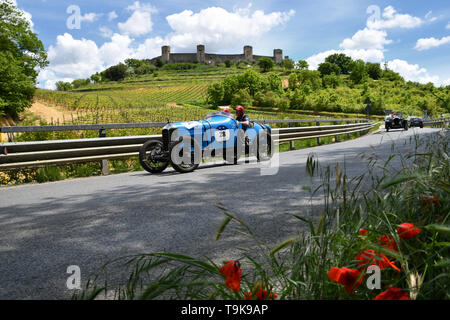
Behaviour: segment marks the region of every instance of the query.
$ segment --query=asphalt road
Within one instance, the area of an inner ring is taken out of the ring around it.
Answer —
[[[288,152],[280,154],[280,167],[277,175],[261,176],[261,169],[257,164],[221,165],[204,165],[192,174],[179,174],[170,169],[163,174],[154,176],[143,172],[70,180],[60,182],[0,188],[0,299],[69,299],[74,292],[66,288],[67,266],[78,265],[81,270],[82,284],[106,262],[117,257],[146,252],[167,252],[178,253],[199,257],[206,256],[218,262],[229,259],[235,259],[239,254],[238,247],[251,248],[255,243],[230,229],[225,232],[221,241],[214,240],[217,229],[224,217],[223,213],[216,205],[221,202],[233,213],[245,220],[267,242],[274,245],[305,227],[294,218],[286,214],[314,215],[320,208],[320,200],[310,202],[307,191],[302,190],[302,186],[311,184],[304,167],[310,152],[316,153],[322,165],[345,162],[349,177],[365,172],[367,162],[372,154],[386,160],[392,152],[407,152],[413,149],[412,142],[415,133],[425,136],[439,130],[426,128],[402,131],[381,132],[350,141],[307,149]],[[119,272],[111,277],[121,280]],[[397,164],[395,160],[390,164],[394,169]]]

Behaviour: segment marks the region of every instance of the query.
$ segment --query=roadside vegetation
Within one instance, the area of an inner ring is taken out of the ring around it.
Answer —
[[[344,165],[323,166],[313,154],[307,159],[306,170],[312,181],[302,187],[310,193],[312,207],[294,215],[300,225],[308,228],[277,244],[267,242],[256,234],[244,220],[218,202],[217,206],[223,211],[224,219],[216,234],[216,242],[237,233],[246,235],[255,242],[255,248],[241,248],[236,256],[225,257],[220,261],[171,253],[151,253],[122,258],[109,262],[86,284],[86,288],[73,297],[77,299],[103,298],[106,292],[109,299],[155,299],[284,300],[335,300],[426,300],[449,299],[448,280],[450,269],[450,228],[449,221],[450,203],[449,132],[443,130],[438,134],[413,138],[409,143],[411,152],[405,155],[394,153],[387,159],[366,158],[368,165],[367,172],[355,177],[348,177]],[[127,271],[129,275],[121,284],[109,284],[105,276],[112,265]],[[315,209],[314,198],[322,198],[319,212]],[[379,281],[372,278],[374,265],[379,273]],[[391,168],[389,162],[398,162],[402,166]]]

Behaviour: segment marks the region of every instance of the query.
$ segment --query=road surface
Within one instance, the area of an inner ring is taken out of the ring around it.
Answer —
[[[382,159],[387,159],[395,146],[394,152],[413,150],[411,142],[415,133],[424,136],[439,130],[427,128],[403,131],[382,132],[345,142],[282,153],[280,157],[280,167],[277,175],[261,176],[261,171],[257,164],[221,165],[202,166],[195,172],[183,175],[170,170],[160,175],[152,175],[142,172],[69,180],[51,183],[26,185],[0,188],[0,299],[69,299],[74,292],[66,288],[67,267],[71,265],[80,266],[83,286],[88,276],[98,271],[102,264],[112,259],[128,255],[147,252],[173,252],[198,257],[206,256],[219,263],[224,260],[235,259],[239,252],[236,247],[251,247],[255,243],[228,228],[219,242],[214,240],[217,229],[224,217],[223,213],[216,205],[220,202],[247,222],[267,242],[274,245],[306,227],[287,214],[315,215],[320,202],[309,204],[307,191],[302,190],[302,186],[311,184],[304,167],[310,152],[316,153],[322,165],[346,161],[347,175],[354,176],[366,171],[367,158],[371,155],[376,155]],[[119,272],[113,278],[121,280]]]

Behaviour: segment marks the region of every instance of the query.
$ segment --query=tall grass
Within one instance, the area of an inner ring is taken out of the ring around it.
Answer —
[[[223,264],[171,253],[153,253],[118,259],[110,263],[119,264],[129,275],[128,280],[118,284],[110,284],[90,281],[84,290],[73,298],[81,299],[101,297],[104,292],[110,293],[110,298],[121,299],[242,299],[249,291],[255,293],[261,288],[276,294],[278,299],[373,299],[388,287],[401,288],[412,299],[449,299],[449,268],[450,228],[448,223],[450,208],[449,131],[442,131],[438,134],[412,139],[409,154],[393,154],[387,159],[366,156],[368,164],[367,172],[354,177],[347,176],[345,165],[323,166],[315,155],[310,155],[306,164],[306,171],[310,178],[310,184],[302,187],[309,191],[312,215],[295,214],[300,226],[306,225],[308,230],[297,234],[275,245],[263,241],[246,222],[219,203],[225,217],[218,229],[216,240],[220,241],[226,229],[230,228],[253,239],[258,249],[240,249],[240,255],[233,260],[239,260],[242,270],[242,278],[239,292],[231,290],[225,285],[225,276],[219,271]],[[372,290],[366,286],[367,273],[362,272],[363,282],[353,293],[348,293],[342,285],[330,280],[328,273],[332,267],[360,268],[355,257],[365,249],[371,249],[377,252],[376,261],[384,254],[400,271],[389,267],[381,270],[381,288]],[[412,223],[420,229],[420,234],[409,239],[402,239],[397,231],[398,226],[405,222]],[[387,249],[378,239],[384,235],[393,239],[398,250]],[[318,197],[322,198],[319,212],[312,202]],[[362,228],[368,230],[364,236],[359,233]]]

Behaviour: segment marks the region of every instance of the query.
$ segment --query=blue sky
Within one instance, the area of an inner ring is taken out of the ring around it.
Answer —
[[[129,57],[150,58],[159,55],[161,45],[170,44],[173,52],[193,52],[197,44],[206,44],[207,52],[240,53],[244,45],[253,45],[255,54],[271,55],[274,48],[282,48],[284,53],[295,60],[306,59],[313,70],[329,54],[342,51],[356,59],[382,63],[387,62],[390,68],[398,72],[408,80],[423,82],[433,82],[437,85],[450,85],[450,7],[447,0],[409,1],[342,0],[326,1],[284,1],[256,0],[247,2],[230,0],[204,1],[157,0],[151,1],[125,1],[111,0],[105,1],[17,0],[18,7],[24,11],[32,22],[33,28],[49,53],[50,66],[39,76],[39,87],[53,88],[56,81],[88,77],[92,74]],[[67,22],[75,12],[66,13],[70,5],[80,9],[79,29],[68,28]]]

